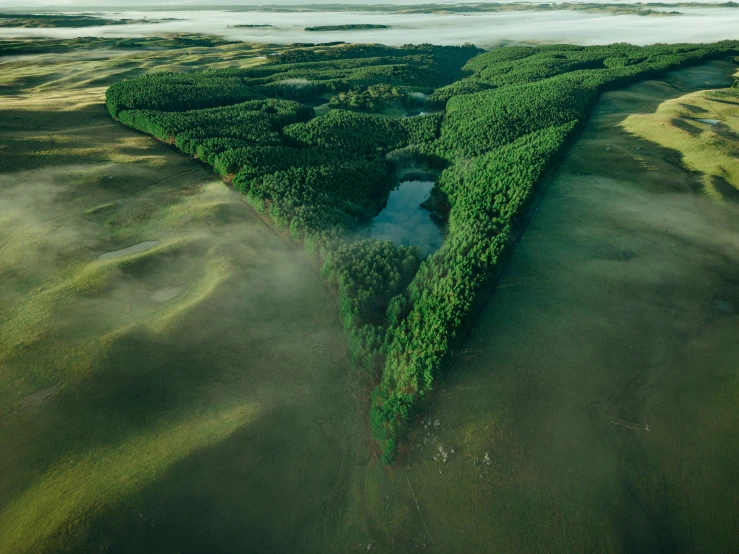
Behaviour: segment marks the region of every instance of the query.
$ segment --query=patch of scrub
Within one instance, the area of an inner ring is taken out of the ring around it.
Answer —
[[[176,287],[171,287],[159,290],[154,293],[150,297],[153,301],[163,303],[171,300],[178,296],[182,291],[184,287],[178,286]]]
[[[434,221],[430,212],[421,206],[429,197],[435,182],[428,180],[413,180],[400,183],[399,187],[390,193],[386,206],[372,221],[371,236],[383,240],[390,240],[400,245],[414,245],[420,248],[422,256],[426,256],[437,250],[443,244],[443,236],[440,228]]]
[[[145,241],[120,250],[108,252],[98,256],[97,260],[103,260],[117,258],[123,256],[140,253],[150,249],[159,244],[159,241]]]

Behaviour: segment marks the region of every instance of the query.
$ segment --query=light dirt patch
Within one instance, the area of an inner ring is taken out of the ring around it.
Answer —
[[[175,298],[183,291],[183,287],[171,287],[159,290],[152,294],[150,298],[156,302],[167,302]]]
[[[126,248],[101,254],[97,259],[100,260],[105,260],[140,253],[148,250],[159,244],[159,241],[144,241]]]

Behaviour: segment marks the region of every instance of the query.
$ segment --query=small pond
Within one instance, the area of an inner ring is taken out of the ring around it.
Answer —
[[[399,245],[414,245],[419,247],[423,258],[437,250],[443,244],[443,236],[441,227],[433,220],[431,212],[420,206],[429,198],[434,182],[430,180],[410,180],[400,182],[399,186],[390,193],[387,203],[383,210],[373,219],[370,230],[370,236],[382,240],[390,240]]]
[[[695,122],[696,121],[712,125],[716,125],[720,123],[720,120],[714,119],[709,119],[695,118]]]

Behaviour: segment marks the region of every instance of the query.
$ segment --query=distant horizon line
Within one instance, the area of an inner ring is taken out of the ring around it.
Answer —
[[[294,0],[277,0],[267,3],[262,0],[224,0],[215,5],[208,5],[199,0],[178,0],[170,2],[165,1],[153,2],[154,5],[141,3],[122,3],[118,0],[104,5],[62,0],[63,4],[49,5],[47,0],[37,3],[31,0],[6,4],[0,0],[0,10],[10,10],[17,11],[38,10],[60,12],[73,10],[98,11],[153,11],[164,10],[201,11],[205,10],[214,11],[233,8],[245,8],[264,9],[268,11],[280,11],[280,8],[295,9],[323,6],[348,7],[358,8],[364,6],[380,7],[385,6],[397,8],[441,5],[452,6],[468,5],[473,6],[523,4],[555,4],[635,5],[673,7],[700,6],[716,6],[737,5],[737,1],[725,0],[648,1],[630,0],[551,0],[543,2],[539,0],[499,0],[495,1],[457,0],[404,0],[400,2],[389,2],[385,0],[311,0],[307,2],[301,2]]]

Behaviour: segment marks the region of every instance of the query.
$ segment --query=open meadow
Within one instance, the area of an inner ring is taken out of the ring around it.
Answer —
[[[102,100],[108,83],[149,70],[175,69],[230,57],[228,47],[219,51],[154,52],[89,61],[81,54],[3,64],[0,115],[0,296],[0,445],[0,551],[4,553],[106,551],[276,551],[323,544],[324,535],[352,535],[351,526],[335,527],[356,496],[350,492],[351,467],[369,456],[363,415],[351,401],[351,386],[335,301],[304,254],[274,233],[231,188],[202,166],[154,140],[112,122]],[[236,64],[249,63],[254,57],[232,52]]]

